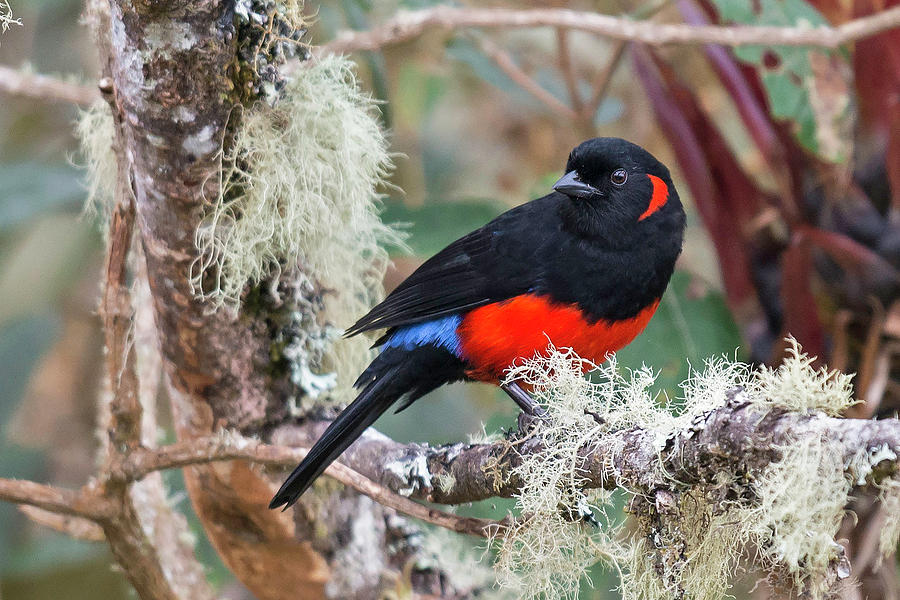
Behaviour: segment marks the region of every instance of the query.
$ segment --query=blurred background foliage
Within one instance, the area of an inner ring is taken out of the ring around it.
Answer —
[[[543,29],[433,35],[357,57],[363,84],[379,100],[398,156],[393,183],[406,192],[386,191],[384,218],[407,228],[412,255],[398,255],[385,283],[392,288],[429,255],[508,208],[546,193],[564,166],[569,149],[593,135],[622,136],[643,145],[669,165],[689,212],[687,238],[676,276],[646,333],[618,355],[624,369],[649,364],[659,372],[657,391],[676,399],[680,382],[707,357],[724,354],[763,363],[779,360],[783,334],[790,332],[829,365],[860,373],[856,392],[867,401],[855,416],[893,415],[899,402],[896,358],[900,337],[896,268],[900,267],[900,32],[883,34],[846,51],[746,47],[732,51],[714,47],[637,48],[573,31],[564,35],[573,78],[561,67],[559,34]],[[75,107],[4,96],[0,102],[0,407],[0,474],[78,487],[92,471],[95,441],[94,406],[100,384],[101,334],[96,312],[103,237],[81,211],[84,195],[72,127]],[[35,525],[10,505],[0,505],[0,596],[6,599],[129,597],[128,584],[113,570],[105,545],[72,540]],[[96,81],[95,53],[77,0],[12,0],[12,11],[24,24],[3,34],[0,64]],[[780,25],[840,23],[880,8],[885,2],[823,0],[584,1],[555,6],[700,23],[712,21]],[[515,407],[494,389],[479,384],[444,387],[400,415],[382,419],[377,426],[399,440],[450,442],[514,426]],[[365,29],[400,10],[427,7],[430,1],[330,0],[307,8],[315,17],[308,40],[321,44],[343,28]],[[215,557],[194,519],[202,555],[223,595],[238,598],[245,594]],[[614,577],[598,568],[584,598],[616,598]],[[498,500],[458,509],[470,515],[502,516],[512,503]],[[179,507],[190,513],[178,472],[166,476]],[[516,68],[553,98],[541,98],[524,88]],[[524,1],[497,4],[525,8],[548,4]]]

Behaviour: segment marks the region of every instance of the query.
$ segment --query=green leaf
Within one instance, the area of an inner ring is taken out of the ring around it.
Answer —
[[[809,101],[805,90],[792,81],[788,73],[763,73],[762,78],[763,84],[770,99],[772,113],[776,118],[789,119],[796,116],[802,109],[803,105]]]
[[[385,222],[392,223],[410,224],[406,229],[410,235],[407,241],[416,256],[429,257],[442,249],[458,238],[483,225],[508,208],[496,202],[487,200],[482,201],[472,200],[458,202],[430,203],[418,208],[410,208],[398,202],[387,203],[381,219]]]
[[[79,210],[86,196],[79,172],[76,168],[66,165],[51,165],[35,162],[12,164],[0,164],[0,231],[22,225],[47,212],[63,210],[72,211]]]
[[[643,363],[660,373],[655,386],[664,391],[673,399],[678,396],[680,383],[688,377],[690,365],[701,369],[704,359],[718,355],[732,356],[741,343],[740,334],[722,294],[704,285],[699,285],[686,273],[676,272],[654,316],[643,333],[616,354],[621,368],[639,368]]]
[[[542,104],[530,94],[517,84],[470,40],[462,38],[456,38],[447,45],[447,56],[468,66],[476,76],[500,90],[513,101],[521,106],[534,110],[542,110]]]
[[[80,272],[81,262],[97,242],[97,234],[89,224],[75,216],[55,215],[38,220],[0,252],[0,326],[12,319],[46,310],[52,303],[56,302]]]
[[[46,314],[16,321],[5,327],[0,327],[0,380],[3,384],[0,388],[0,423],[9,423],[12,414],[18,406],[35,365],[42,358],[58,335],[59,329],[59,320],[52,315]],[[34,478],[43,466],[43,455],[38,451],[13,445],[0,440],[0,476],[11,478]],[[0,503],[0,567],[6,568],[15,526],[20,516],[14,505]]]
[[[850,109],[848,85],[845,75],[848,58],[843,50],[825,52],[821,49],[811,50],[807,48],[776,46],[747,46],[734,48],[734,54],[739,60],[752,65],[758,69],[774,118],[793,122],[793,132],[801,146],[824,159],[836,162],[845,161],[851,154],[851,134],[853,113]],[[829,22],[806,0],[759,0],[755,3],[744,0],[713,0],[723,21],[754,25],[779,26],[826,26]],[[815,51],[825,56],[812,63],[810,55]]]
[[[723,20],[745,23],[753,22],[756,16],[753,10],[753,6],[752,2],[740,0],[713,0],[719,11],[720,15]]]
[[[754,64],[762,64],[763,59],[766,48],[763,46],[753,46],[752,45],[735,47],[733,50],[734,55],[741,61]]]

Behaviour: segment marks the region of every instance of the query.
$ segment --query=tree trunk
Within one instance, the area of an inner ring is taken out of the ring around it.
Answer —
[[[286,374],[268,367],[276,312],[290,308],[272,301],[248,310],[216,309],[195,296],[190,285],[191,266],[197,255],[194,239],[207,200],[219,193],[222,142],[227,138],[238,97],[236,90],[239,36],[232,23],[233,2],[210,0],[190,2],[119,0],[94,10],[101,60],[112,83],[120,152],[126,159],[136,210],[137,232],[143,251],[150,290],[167,386],[179,439],[189,439],[227,429],[262,438],[277,427],[291,427],[285,398],[300,394]],[[392,511],[340,485],[306,495],[295,511],[268,511],[267,504],[282,473],[267,476],[263,469],[241,460],[186,468],[185,476],[190,497],[212,543],[233,573],[259,598],[375,598],[386,588],[406,585],[431,594],[454,596],[440,572],[408,570],[419,549],[411,540],[414,529]],[[276,284],[279,290],[295,291],[296,273],[286,272]]]

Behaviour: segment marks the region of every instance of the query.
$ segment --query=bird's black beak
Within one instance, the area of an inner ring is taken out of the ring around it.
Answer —
[[[602,195],[598,189],[580,180],[577,172],[573,170],[567,173],[556,182],[551,188],[572,198],[587,199],[596,195]]]

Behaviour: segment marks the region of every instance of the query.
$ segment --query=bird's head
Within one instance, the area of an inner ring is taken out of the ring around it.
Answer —
[[[647,236],[663,233],[676,233],[680,243],[685,218],[683,209],[667,168],[643,148],[620,138],[602,137],[588,140],[576,147],[569,155],[565,173],[552,188],[564,196],[563,213],[566,222],[577,234],[615,245],[630,245]]]

